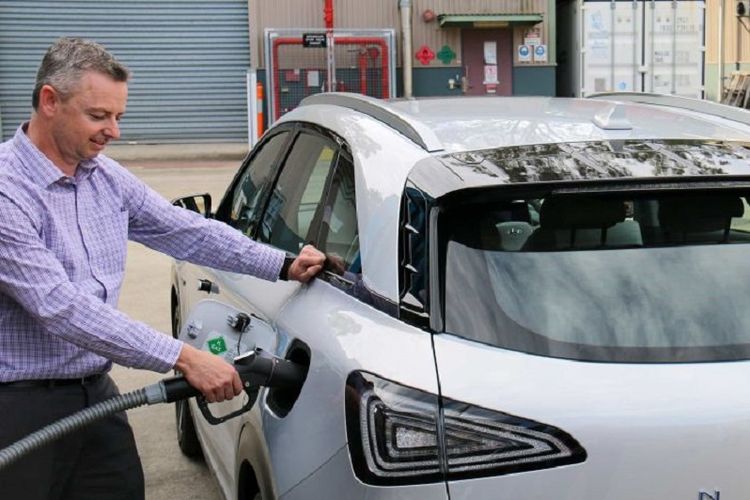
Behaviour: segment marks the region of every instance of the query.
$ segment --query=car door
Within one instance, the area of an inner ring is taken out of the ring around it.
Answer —
[[[270,486],[260,488],[264,498],[406,498],[413,494],[428,498],[445,498],[445,483],[409,485],[397,491],[365,483],[354,474],[347,440],[362,442],[361,438],[349,437],[348,425],[355,420],[356,407],[349,399],[362,397],[351,382],[365,370],[428,392],[421,404],[436,413],[437,382],[429,333],[406,325],[397,319],[397,305],[369,291],[363,279],[363,263],[360,258],[355,171],[353,157],[346,143],[336,135],[321,128],[306,125],[301,128],[272,193],[258,231],[258,239],[293,253],[308,240],[327,254],[326,270],[308,285],[302,286],[276,314],[274,326],[280,342],[277,354],[308,364],[308,376],[300,392],[292,396],[276,390],[266,390],[259,399],[260,422],[248,425],[240,446],[257,457],[256,470],[268,470]],[[255,432],[263,435],[248,441],[265,443],[261,456],[243,440]],[[357,468],[364,463],[355,459]],[[280,284],[267,284],[272,289]]]
[[[292,137],[293,127],[280,127],[271,133],[253,150],[239,170],[224,196],[217,210],[215,218],[230,225],[249,237],[253,236],[262,212],[263,200],[273,184],[280,162],[284,155]],[[208,278],[215,277],[214,270],[180,261],[176,263],[181,277],[178,293],[183,317],[192,310],[196,302],[212,295],[216,296],[222,291],[217,283]]]
[[[359,256],[354,167],[351,153],[343,140],[327,130],[308,124],[298,124],[288,151],[282,153],[282,166],[275,183],[262,194],[263,213],[258,217],[252,213],[249,236],[294,255],[305,243],[311,242],[329,254],[327,270],[308,285],[280,281],[272,283],[232,273],[209,271],[220,287],[219,300],[265,324],[274,337],[268,349],[275,354],[306,364],[309,368],[306,382],[297,395],[263,389],[252,411],[243,418],[237,444],[221,444],[226,455],[237,453],[240,462],[234,461],[235,475],[241,474],[239,463],[251,463],[264,499],[283,497],[320,498],[332,497],[359,498],[376,493],[373,498],[386,498],[391,490],[365,485],[353,475],[347,447],[347,413],[344,405],[350,373],[368,368],[384,377],[407,382],[411,385],[437,395],[437,384],[429,334],[417,328],[408,327],[396,318],[396,305],[368,291],[362,279],[362,265]],[[413,487],[434,498],[446,497],[444,482]],[[314,480],[314,475],[330,469],[337,477],[335,482]],[[204,441],[219,442],[214,429],[204,434]],[[223,204],[232,204],[233,195],[228,195]],[[436,398],[432,398],[429,408],[436,409]],[[233,212],[221,206],[220,215]],[[235,486],[245,483],[235,478]]]
[[[219,207],[216,217],[262,243],[270,244],[291,254],[296,254],[312,234],[315,214],[320,204],[329,174],[338,154],[338,145],[334,140],[312,130],[299,130],[300,126],[284,125],[285,130],[266,140],[260,150],[238,175]],[[299,287],[298,283],[281,281],[273,283],[250,276],[191,265],[181,273],[196,283],[210,282],[205,292],[189,290],[192,300],[185,303],[185,310],[188,314],[204,301],[219,301],[236,314],[245,314],[251,318],[247,334],[252,337],[256,345],[272,353],[277,353],[287,347],[289,339],[275,330],[275,322],[280,310]],[[217,426],[210,426],[201,416],[196,417],[196,426],[202,437],[203,447],[224,488],[236,484],[235,473],[238,467],[235,451],[243,419],[234,419]],[[209,318],[191,315],[192,328],[213,328],[219,333],[230,333],[224,318]],[[243,395],[230,401],[208,406],[216,416],[234,411],[243,405],[248,396]],[[279,173],[279,162],[284,162],[284,169]]]
[[[273,131],[253,150],[234,178],[217,211],[215,218],[230,225],[248,236],[252,235],[260,219],[264,199],[267,195],[278,172],[279,165],[293,136],[294,126],[283,126]],[[206,267],[177,261],[180,313],[182,318],[187,318],[201,300],[219,301],[252,317],[250,328],[260,347],[273,351],[275,339],[266,317],[232,291],[240,280],[237,275],[222,272]],[[202,436],[204,453],[212,464],[222,487],[232,484],[235,467],[235,454],[226,452],[233,449],[241,424],[239,419],[232,419],[218,426],[211,425],[203,418],[194,401],[190,402],[197,432]],[[224,415],[239,409],[248,398],[244,394],[230,401],[208,405],[214,415]],[[184,322],[187,329],[208,328],[216,321],[203,318],[191,318],[192,322]],[[221,323],[227,318],[220,318]]]

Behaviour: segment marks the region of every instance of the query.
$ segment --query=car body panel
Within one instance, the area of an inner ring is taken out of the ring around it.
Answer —
[[[311,359],[307,379],[298,399],[287,416],[282,419],[265,407],[263,424],[279,494],[283,494],[305,478],[347,444],[344,403],[346,379],[352,371],[364,368],[395,380],[408,379],[415,387],[437,394],[437,384],[430,335],[426,332],[407,326],[386,314],[362,303],[325,282],[315,281],[290,302],[279,317],[278,330],[311,346]]]
[[[363,285],[394,307],[375,309],[325,275],[306,285],[267,281],[178,262],[174,280],[183,319],[207,297],[254,316],[261,326],[255,333],[263,347],[282,358],[299,345],[309,348],[310,364],[306,381],[292,407],[280,413],[272,390],[262,389],[252,411],[218,427],[208,426],[191,401],[199,439],[226,498],[236,498],[244,463],[253,468],[263,500],[309,498],[522,498],[600,499],[651,498],[696,498],[701,490],[733,498],[750,490],[749,478],[739,470],[750,457],[750,391],[745,387],[750,363],[632,364],[596,363],[547,358],[488,346],[440,332],[440,317],[431,322],[397,318],[401,299],[399,277],[402,197],[406,185],[432,188],[424,194],[442,196],[459,189],[513,184],[536,185],[504,175],[501,161],[484,170],[476,168],[495,148],[628,139],[669,139],[750,142],[750,125],[683,109],[608,100],[492,97],[383,102],[366,101],[431,134],[426,148],[375,116],[342,105],[305,103],[277,121],[293,129],[313,125],[338,135],[339,147],[352,155]],[[355,371],[365,371],[401,386],[414,388],[456,403],[481,407],[556,427],[574,438],[586,451],[585,462],[506,475],[396,486],[373,486],[356,477],[347,441],[345,397],[347,378]],[[677,189],[684,178],[641,170],[625,180],[667,180]],[[724,176],[750,180],[745,159],[728,167]],[[589,179],[570,170],[554,181],[569,188]],[[198,279],[210,279],[219,291],[206,296],[195,288]],[[596,178],[621,181],[623,172],[602,168]],[[239,406],[245,398],[215,406],[216,414]],[[457,161],[471,149],[478,150],[479,163]],[[615,115],[621,128],[601,126]],[[722,175],[705,176],[706,182],[722,183]]]
[[[208,425],[193,404],[193,412],[199,437],[226,496],[231,498],[234,479],[242,459],[253,463],[267,461],[274,479],[264,478],[273,497],[282,495],[312,473],[347,444],[344,408],[344,389],[349,372],[363,368],[361,360],[367,360],[366,369],[397,380],[408,378],[415,387],[436,394],[438,390],[429,333],[405,325],[394,318],[363,303],[322,281],[316,281],[307,286],[286,282],[269,283],[250,277],[215,271],[209,273],[204,269],[207,275],[219,280],[221,288],[219,296],[211,299],[230,304],[238,310],[249,312],[252,300],[265,303],[267,307],[253,310],[279,319],[272,326],[277,338],[274,354],[283,356],[294,338],[315,346],[306,382],[292,410],[285,416],[278,416],[268,404],[268,390],[262,390],[255,406],[249,414],[216,426]],[[246,395],[231,401],[210,406],[215,414],[224,414],[244,404]],[[251,422],[250,427],[262,430],[263,446],[243,446],[243,439],[259,442],[259,436],[247,429],[239,432]],[[239,448],[252,454],[235,457],[229,451]],[[287,297],[287,301],[279,307],[279,297]],[[279,294],[273,290],[277,287],[284,289]],[[226,320],[214,317],[213,322]],[[212,320],[203,319],[206,325]]]
[[[228,328],[226,315],[219,317],[204,317],[194,313],[196,306],[203,300],[218,301],[229,306],[238,312],[243,312],[252,316],[251,324],[248,333],[261,348],[274,353],[278,350],[280,339],[269,319],[275,317],[283,306],[299,288],[299,284],[292,282],[271,283],[257,278],[213,269],[182,262],[178,266],[180,275],[186,283],[180,293],[180,302],[184,318],[190,312],[190,318],[200,320],[205,328],[211,327],[218,331],[222,328]],[[225,494],[231,490],[239,464],[235,453],[226,453],[227,449],[237,450],[241,430],[245,423],[242,418],[235,418],[216,426],[210,424],[203,417],[194,401],[190,400],[191,408],[199,438],[203,445],[203,449]],[[244,394],[232,400],[208,405],[214,415],[226,415],[242,407],[248,398]],[[207,294],[197,291],[197,287],[189,284],[197,283],[199,279],[207,279],[218,285],[218,293]],[[183,331],[188,327],[189,322],[183,321]]]
[[[424,484],[401,486],[397,488],[385,486],[376,487],[365,485],[355,478],[352,470],[348,450],[344,448],[339,451],[309,477],[282,496],[280,500],[338,499],[397,500],[448,500],[448,496],[445,483]]]
[[[750,458],[750,389],[746,382],[750,373],[750,362],[667,364],[637,364],[597,363],[548,358],[510,351],[470,341],[448,334],[435,335],[435,350],[443,397],[456,399],[485,408],[508,413],[552,425],[570,434],[584,447],[588,456],[584,463],[555,468],[472,480],[450,481],[451,499],[492,498],[499,490],[514,498],[534,499],[549,498],[550,492],[562,499],[590,498],[616,500],[639,498],[697,498],[699,490],[717,490],[727,497],[742,497],[750,488],[750,477],[738,471]]]

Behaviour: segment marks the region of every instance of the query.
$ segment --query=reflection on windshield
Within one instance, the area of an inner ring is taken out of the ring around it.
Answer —
[[[606,361],[660,362],[750,359],[750,264],[750,212],[748,198],[742,190],[704,191],[584,193],[509,199],[457,206],[441,214],[439,229],[445,241],[445,318],[447,331],[489,344],[532,353],[569,358]]]
[[[512,147],[490,150],[455,153],[442,157],[445,164],[459,175],[478,175],[499,178],[511,183],[600,178],[654,176],[677,176],[739,174],[746,174],[750,151],[744,144],[654,140],[650,141],[637,140],[623,141],[609,141],[547,144]]]
[[[557,355],[549,350],[559,343],[620,348],[636,348],[643,355],[651,348],[667,348],[673,355],[683,348],[702,348],[750,343],[750,309],[746,306],[750,291],[750,247],[743,245],[703,246],[597,251],[534,253],[485,252],[453,242],[449,246],[448,266],[446,270],[446,330],[488,343],[542,354]],[[702,353],[703,360],[713,359],[709,349]],[[487,276],[480,283],[489,287],[477,286],[477,276]],[[641,361],[653,360],[647,354]]]

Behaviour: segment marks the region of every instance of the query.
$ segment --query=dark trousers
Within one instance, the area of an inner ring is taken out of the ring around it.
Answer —
[[[93,423],[32,452],[0,472],[0,497],[4,500],[139,500],[144,498],[144,485],[143,474],[132,431],[123,412]],[[46,387],[19,387],[11,385],[0,385],[0,447],[5,447],[52,422],[118,394],[118,390],[109,376],[104,376],[91,383]]]

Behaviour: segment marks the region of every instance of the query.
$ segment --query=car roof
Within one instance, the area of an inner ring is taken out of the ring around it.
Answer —
[[[445,97],[413,99],[380,100],[357,94],[345,93],[329,93],[311,96],[302,101],[303,107],[320,104],[340,106],[369,116],[391,127],[428,152],[447,153],[526,145],[617,139],[669,138],[678,139],[747,140],[750,132],[750,111],[700,100],[655,94],[621,93],[600,94],[586,98],[520,97]]]
[[[448,169],[448,164],[437,159],[463,152],[531,145],[616,140],[660,139],[750,142],[750,112],[704,101],[651,94],[616,93],[583,98],[521,97],[448,97],[402,100],[381,100],[357,94],[343,93],[322,93],[305,98],[299,107],[284,115],[278,122],[312,122],[333,131],[346,141],[351,148],[354,164],[361,253],[365,283],[372,291],[398,303],[398,243],[401,194],[415,166],[429,164],[428,169]],[[497,183],[508,182],[498,175]],[[454,183],[451,189],[461,187],[461,183]]]

